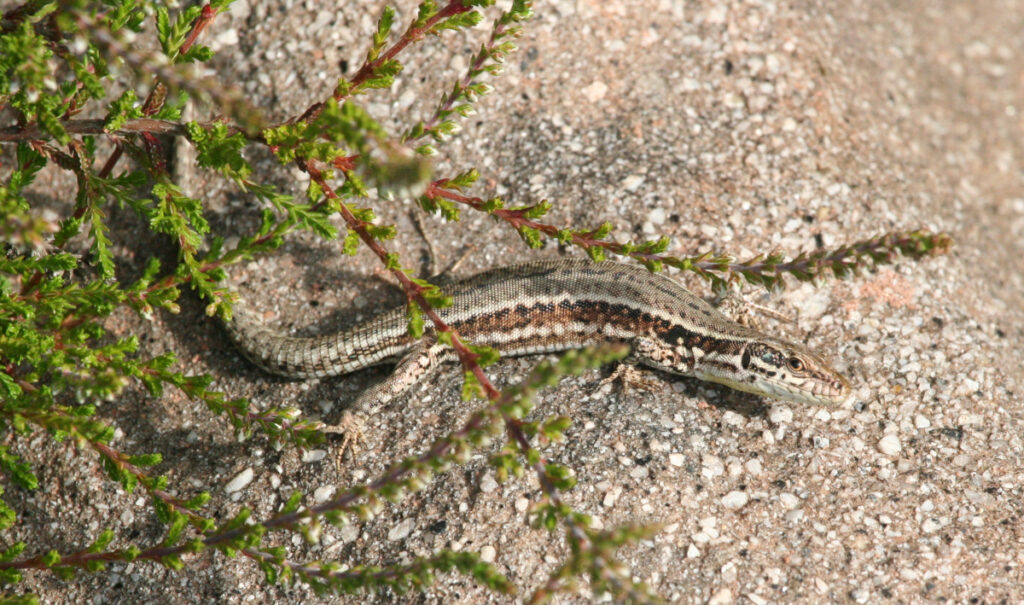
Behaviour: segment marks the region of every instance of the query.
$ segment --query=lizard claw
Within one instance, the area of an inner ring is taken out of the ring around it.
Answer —
[[[329,434],[340,434],[344,436],[339,450],[338,457],[339,462],[347,450],[351,450],[353,456],[358,455],[360,443],[365,442],[365,435],[363,429],[367,422],[362,418],[350,412],[345,411],[337,425],[326,425],[321,428],[323,432]]]
[[[634,365],[627,363],[620,363],[608,377],[600,381],[599,385],[603,387],[604,385],[616,382],[624,389],[628,387],[638,388],[650,392],[656,390],[658,385],[656,381],[650,379]]]

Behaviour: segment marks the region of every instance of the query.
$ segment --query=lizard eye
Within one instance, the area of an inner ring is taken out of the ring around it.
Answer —
[[[787,365],[789,369],[795,372],[800,372],[804,371],[805,367],[803,360],[796,356],[792,356],[787,359]]]

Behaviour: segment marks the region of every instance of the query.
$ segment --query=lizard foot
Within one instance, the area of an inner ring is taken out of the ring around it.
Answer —
[[[647,377],[645,373],[640,370],[634,365],[627,363],[620,363],[608,377],[600,381],[599,385],[603,387],[604,385],[612,383],[617,383],[624,389],[628,387],[635,388],[651,392],[657,390],[660,383]]]
[[[347,450],[351,450],[353,456],[358,455],[360,443],[365,442],[365,435],[363,430],[366,424],[364,419],[350,412],[345,411],[337,425],[326,425],[321,428],[323,432],[329,434],[340,434],[344,436],[338,454],[339,463]]]

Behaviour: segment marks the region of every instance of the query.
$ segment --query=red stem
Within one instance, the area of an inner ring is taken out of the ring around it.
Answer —
[[[350,80],[350,92],[356,89],[374,74],[377,69],[387,61],[391,60],[412,42],[418,39],[440,21],[449,17],[472,10],[472,7],[463,6],[462,0],[449,0],[448,4],[425,22],[423,26],[417,28],[411,23],[408,28],[394,45],[380,54],[376,60],[365,62]],[[307,109],[296,121],[313,121],[322,111],[325,104],[318,102]],[[336,93],[331,96],[334,100],[339,102],[348,96]]]
[[[488,379],[476,362],[478,356],[470,351],[460,339],[457,333],[440,318],[423,296],[424,289],[413,281],[403,272],[397,269],[389,269],[399,282],[410,301],[416,303],[433,323],[437,331],[450,333],[452,337],[452,344],[465,370],[471,372],[477,379],[489,400],[494,400],[499,396],[499,392]],[[326,181],[321,172],[309,160],[301,165],[310,175],[311,179],[317,182],[327,198],[338,202],[339,211],[349,227],[355,231],[361,239],[386,265],[390,254],[366,229],[367,223],[355,217]]]

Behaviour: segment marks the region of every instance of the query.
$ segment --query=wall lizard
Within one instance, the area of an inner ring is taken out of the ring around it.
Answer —
[[[638,364],[727,386],[766,397],[813,404],[839,404],[852,392],[848,381],[819,356],[800,345],[790,343],[732,320],[669,278],[636,265],[567,259],[535,262],[487,271],[443,289],[454,298],[452,306],[436,311],[466,342],[490,346],[507,356],[554,352],[612,342],[627,343],[632,349],[625,363]],[[429,322],[423,340],[408,336],[405,307],[394,308],[348,330],[311,338],[286,337],[267,328],[239,303],[233,320],[226,327],[243,354],[266,371],[291,378],[308,378],[340,375],[380,364],[397,364],[391,376],[359,397],[356,408],[363,403],[383,404],[394,399],[444,363],[456,360],[454,351],[433,338]]]

